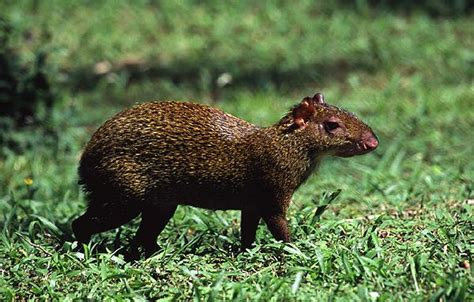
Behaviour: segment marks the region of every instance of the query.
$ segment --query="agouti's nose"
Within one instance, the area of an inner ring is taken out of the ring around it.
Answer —
[[[370,133],[368,133],[364,136],[363,143],[367,149],[371,151],[372,150],[376,149],[378,145],[378,141],[374,134]]]

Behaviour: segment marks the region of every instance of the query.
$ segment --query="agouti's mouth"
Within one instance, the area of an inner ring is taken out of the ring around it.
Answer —
[[[369,133],[365,135],[361,141],[357,142],[349,149],[341,151],[336,153],[336,156],[345,157],[349,157],[358,155],[362,155],[370,152],[376,149],[378,145],[378,140],[374,134],[370,133]]]

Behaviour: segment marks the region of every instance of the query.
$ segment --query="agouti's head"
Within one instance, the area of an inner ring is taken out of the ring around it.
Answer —
[[[310,140],[310,144],[313,144],[315,150],[328,154],[337,156],[346,157],[365,154],[376,149],[378,145],[378,139],[369,126],[364,123],[353,114],[326,103],[322,94],[318,93],[311,97],[306,97],[297,105],[292,110],[289,115],[289,120],[292,131],[299,132]]]

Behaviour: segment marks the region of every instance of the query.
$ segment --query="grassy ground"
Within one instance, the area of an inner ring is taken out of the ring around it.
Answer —
[[[308,0],[289,5],[233,3],[190,5],[191,1],[173,2],[136,2],[134,6],[118,1],[90,2],[88,6],[60,1],[3,1],[0,11],[18,30],[13,42],[24,63],[32,62],[40,49],[48,52],[57,99],[51,115],[39,125],[7,132],[6,136],[15,143],[1,146],[0,165],[0,296],[1,300],[98,298],[103,299],[151,298],[169,300],[365,300],[472,300],[473,208],[473,94],[474,28],[471,16],[433,18],[420,11],[405,16],[388,10],[344,6],[314,5]],[[319,171],[296,193],[289,214],[294,243],[285,245],[274,241],[264,225],[259,228],[256,248],[239,254],[239,214],[181,207],[158,240],[163,249],[151,259],[126,264],[117,248],[127,243],[137,226],[137,220],[122,228],[119,233],[112,231],[96,236],[83,252],[78,252],[70,230],[70,221],[85,209],[85,201],[76,184],[79,154],[93,131],[110,116],[135,102],[156,99],[180,99],[212,103],[235,115],[261,125],[271,125],[293,104],[316,91],[323,91],[328,101],[355,112],[375,129],[381,145],[372,155],[347,159],[327,159]],[[342,190],[321,217],[315,215],[316,207],[328,202],[328,194]],[[233,77],[232,84],[221,89],[213,83],[225,72]]]

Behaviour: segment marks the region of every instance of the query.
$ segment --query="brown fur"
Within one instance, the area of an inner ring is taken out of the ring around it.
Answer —
[[[148,257],[157,249],[156,238],[172,216],[178,204],[182,204],[211,209],[237,209],[242,211],[241,232],[243,248],[250,247],[255,239],[255,234],[259,219],[263,219],[276,239],[286,242],[290,240],[286,219],[286,213],[293,193],[310,175],[325,154],[348,156],[366,153],[376,148],[377,140],[371,129],[353,115],[338,108],[326,104],[321,94],[306,98],[272,127],[261,128],[211,107],[190,103],[168,102],[147,103],[135,106],[118,114],[108,121],[95,132],[82,155],[79,170],[80,182],[88,195],[89,205],[86,213],[73,222],[73,230],[79,242],[88,242],[92,234],[118,227],[142,213],[142,221],[132,245],[132,251],[136,254],[140,246]]]

